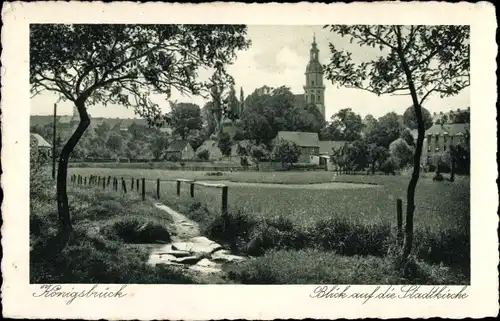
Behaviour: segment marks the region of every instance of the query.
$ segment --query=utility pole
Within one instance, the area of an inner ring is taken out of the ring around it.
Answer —
[[[54,103],[53,123],[53,130],[52,149],[52,178],[55,179],[56,167],[56,119],[57,109],[57,105],[58,104]]]

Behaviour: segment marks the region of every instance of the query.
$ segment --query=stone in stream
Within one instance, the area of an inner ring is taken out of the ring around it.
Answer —
[[[240,256],[234,255],[225,250],[221,250],[212,254],[211,258],[214,262],[221,263],[227,263],[240,262],[245,260],[247,258]]]
[[[201,257],[197,256],[187,256],[189,257],[175,258],[174,258],[173,262],[183,264],[193,265],[198,263],[201,259]]]
[[[179,251],[185,251],[200,254],[209,254],[214,252],[222,248],[221,245],[218,244],[203,237],[197,238],[191,238],[190,242],[176,242],[172,244],[172,249]]]
[[[204,258],[203,259],[199,261],[196,265],[198,266],[207,267],[218,267],[218,264],[209,260],[210,259]]]
[[[164,254],[171,255],[178,258],[179,257],[184,257],[189,256],[192,254],[190,252],[186,251],[182,251],[176,250],[172,248],[172,244],[168,244],[160,248],[158,248],[152,253],[156,254],[160,254],[162,255]]]
[[[149,258],[147,264],[154,266],[156,266],[158,264],[177,265],[181,265],[175,262],[176,258],[176,257],[169,255],[152,254]]]
[[[211,273],[219,273],[223,271],[219,268],[215,267],[210,267],[195,265],[191,266],[190,265],[189,269],[199,272],[208,274]]]

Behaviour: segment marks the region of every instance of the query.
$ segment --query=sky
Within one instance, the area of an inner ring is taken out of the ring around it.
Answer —
[[[247,35],[253,44],[248,50],[238,52],[237,57],[233,64],[227,67],[228,71],[235,79],[235,86],[238,97],[240,88],[242,88],[246,97],[256,89],[265,85],[271,87],[288,86],[294,94],[302,94],[305,81],[305,72],[314,33],[319,51],[319,59],[322,64],[327,64],[329,59],[329,43],[333,44],[339,49],[350,51],[355,62],[367,61],[374,58],[381,52],[377,49],[359,47],[356,43],[351,44],[348,38],[343,38],[325,29],[321,26],[309,26],[305,25],[295,26],[273,26],[267,25],[263,26],[249,25]],[[342,88],[333,85],[325,79],[325,117],[328,121],[332,115],[344,108],[349,108],[364,117],[368,114],[378,117],[392,111],[401,114],[412,104],[410,96],[376,95],[362,90]],[[470,86],[455,96],[441,99],[438,95],[428,97],[423,106],[432,113],[467,108],[470,104]],[[53,104],[57,102],[59,97],[49,92],[45,92],[31,99],[30,114],[35,115],[50,115],[53,111]],[[93,106],[88,110],[92,117],[105,117],[132,118],[136,117],[133,111],[122,106],[109,105],[107,106]],[[170,99],[179,102],[193,102],[201,107],[207,102],[203,97],[193,96],[185,96],[175,91]],[[58,115],[72,114],[73,107],[70,102],[58,102]],[[158,103],[165,112],[169,112],[169,104],[165,97],[154,97],[154,101]],[[211,72],[207,70],[200,70],[199,75],[202,80],[207,80]]]

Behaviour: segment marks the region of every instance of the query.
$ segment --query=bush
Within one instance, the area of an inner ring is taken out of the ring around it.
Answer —
[[[166,160],[172,162],[176,162],[180,161],[180,157],[176,154],[170,154],[166,156]]]
[[[206,161],[209,160],[210,154],[208,150],[203,150],[199,152],[198,151],[197,158],[200,160]]]
[[[238,282],[245,284],[409,284],[463,284],[464,276],[458,273],[452,273],[437,266],[430,266],[421,262],[411,262],[409,266],[413,273],[411,279],[406,278],[397,271],[389,258],[381,258],[370,256],[361,257],[357,256],[343,256],[332,253],[313,250],[305,250],[297,251],[283,250],[277,251],[271,250],[262,257],[236,264],[228,267],[228,277]]]
[[[313,239],[312,243],[322,250],[335,252],[342,255],[365,255],[382,256],[386,254],[390,243],[391,233],[391,227],[387,224],[377,223],[379,224],[367,225],[348,221],[338,217],[331,218],[317,221],[312,227],[309,233]]]
[[[102,232],[103,235],[112,240],[119,240],[128,243],[150,243],[167,242],[171,241],[169,230],[163,225],[146,218],[134,217],[126,217],[124,218],[117,219],[103,227]]]
[[[397,168],[397,166],[398,162],[392,157],[390,157],[385,161],[384,161],[380,167],[380,170],[385,174],[392,174],[394,175]]]
[[[204,174],[207,176],[221,176],[225,175],[221,172],[208,172]]]
[[[436,172],[433,178],[433,181],[443,181],[444,179],[444,178],[442,174],[438,172]]]
[[[96,235],[92,236],[81,230],[76,230],[74,239],[59,253],[56,249],[57,241],[55,237],[38,243],[30,253],[30,283],[113,283],[117,284],[144,283],[152,284],[165,283],[191,283],[193,282],[179,271],[165,267],[152,267],[146,264],[148,253],[141,249],[126,247],[117,242],[110,241]]]

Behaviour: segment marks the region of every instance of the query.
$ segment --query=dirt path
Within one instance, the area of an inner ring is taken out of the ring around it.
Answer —
[[[239,187],[250,187],[269,188],[292,189],[310,189],[314,190],[337,189],[349,189],[372,188],[380,188],[380,185],[368,184],[356,183],[334,182],[323,183],[301,184],[288,184],[266,183],[256,183],[234,182],[226,180],[222,180],[218,181],[211,180],[203,183],[218,184],[224,184],[230,187],[232,186]],[[204,182],[200,180],[199,182]]]
[[[189,219],[182,214],[174,210],[167,206],[160,203],[156,203],[155,206],[159,209],[166,212],[172,218],[173,222],[172,226],[174,227],[176,231],[173,231],[172,240],[175,241],[179,241],[189,239],[193,237],[200,236],[200,232],[199,227],[197,223]]]

